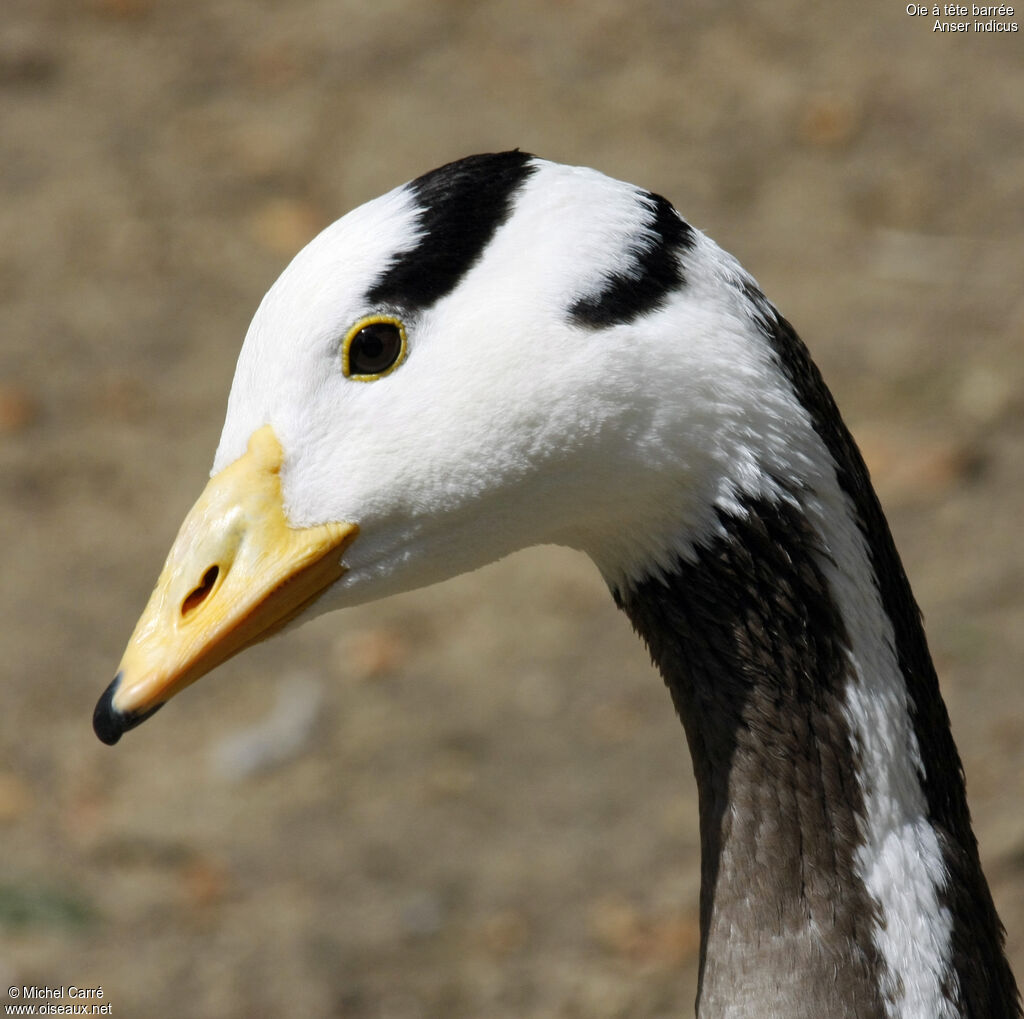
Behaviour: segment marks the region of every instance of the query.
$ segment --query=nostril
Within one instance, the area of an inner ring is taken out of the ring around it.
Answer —
[[[181,605],[181,616],[186,616],[195,609],[199,607],[211,592],[219,574],[219,566],[213,565],[205,573],[200,584],[186,596]]]

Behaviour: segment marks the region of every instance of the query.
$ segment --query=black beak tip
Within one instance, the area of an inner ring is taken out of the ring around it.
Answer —
[[[96,706],[93,717],[93,727],[97,737],[106,745],[115,745],[124,733],[140,724],[162,707],[159,703],[148,711],[137,713],[123,713],[114,707],[113,699],[121,680],[120,672],[103,693]]]

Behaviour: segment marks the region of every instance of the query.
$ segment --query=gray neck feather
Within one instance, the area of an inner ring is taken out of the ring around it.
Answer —
[[[614,592],[663,674],[689,739],[699,791],[702,849],[701,946],[698,1012],[701,1018],[890,1019],[900,1015],[901,989],[875,945],[880,912],[854,866],[864,827],[863,769],[841,705],[850,677],[847,626],[821,566],[828,555],[796,496],[789,501],[749,500],[740,514],[720,514],[721,531],[672,572]],[[851,518],[841,525],[857,529],[869,556],[868,568],[891,631],[896,659],[905,688],[909,721],[918,749],[922,802],[941,854],[945,884],[936,891],[951,923],[940,992],[945,1016],[1011,1019],[1022,1015],[1018,991],[1003,950],[1003,933],[980,864],[967,806],[964,778],[916,605],[862,459],[802,341],[749,280],[744,287],[755,323],[834,463],[839,488],[847,499]]]
[[[837,595],[825,578],[826,544],[803,508],[799,479],[777,479],[781,500],[749,499],[738,513],[720,513],[721,530],[671,572],[614,592],[665,678],[689,740],[699,795],[701,848],[701,943],[697,1011],[701,1019],[779,1017],[790,1019],[894,1019],[902,1014],[903,986],[890,961],[879,957],[880,907],[865,887],[856,862],[864,847],[866,774],[843,705],[851,683],[850,638]],[[831,459],[850,515],[840,526],[856,528],[868,559],[865,569],[890,631],[870,639],[892,646],[903,688],[924,817],[939,849],[943,884],[935,889],[946,927],[938,992],[943,1016],[1013,1019],[1022,1015],[1019,994],[1004,951],[1004,937],[978,857],[963,776],[921,621],[886,521],[857,448],[802,341],[748,278],[739,284],[757,329]],[[910,753],[907,747],[891,746],[890,755]]]
[[[664,580],[650,580],[617,597],[661,669],[688,734],[699,789],[702,850],[700,1016],[883,1017],[877,957],[872,941],[873,904],[853,872],[858,818],[863,810],[853,751],[839,705],[845,680],[844,629],[814,555],[814,537],[802,516],[790,505],[754,503],[746,516],[721,519],[726,533]]]

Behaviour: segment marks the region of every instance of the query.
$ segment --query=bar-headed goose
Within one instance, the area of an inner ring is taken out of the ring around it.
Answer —
[[[203,673],[292,620],[442,580],[536,543],[560,543],[589,554],[659,665],[687,734],[699,786],[703,860],[700,1016],[991,1019],[1021,1014],[970,823],[962,771],[913,596],[861,457],[802,342],[736,261],[682,219],[666,199],[587,169],[556,165],[517,151],[472,157],[444,166],[357,209],[321,233],[292,262],[261,303],[242,348],[210,482],[185,521],[116,676],[95,710],[95,732],[110,744]]]

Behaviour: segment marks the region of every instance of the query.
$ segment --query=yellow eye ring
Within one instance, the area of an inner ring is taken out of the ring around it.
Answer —
[[[375,314],[361,319],[354,324],[345,336],[342,346],[342,369],[345,377],[358,381],[373,381],[391,373],[404,361],[407,351],[407,337],[403,323],[398,318],[381,314]]]

